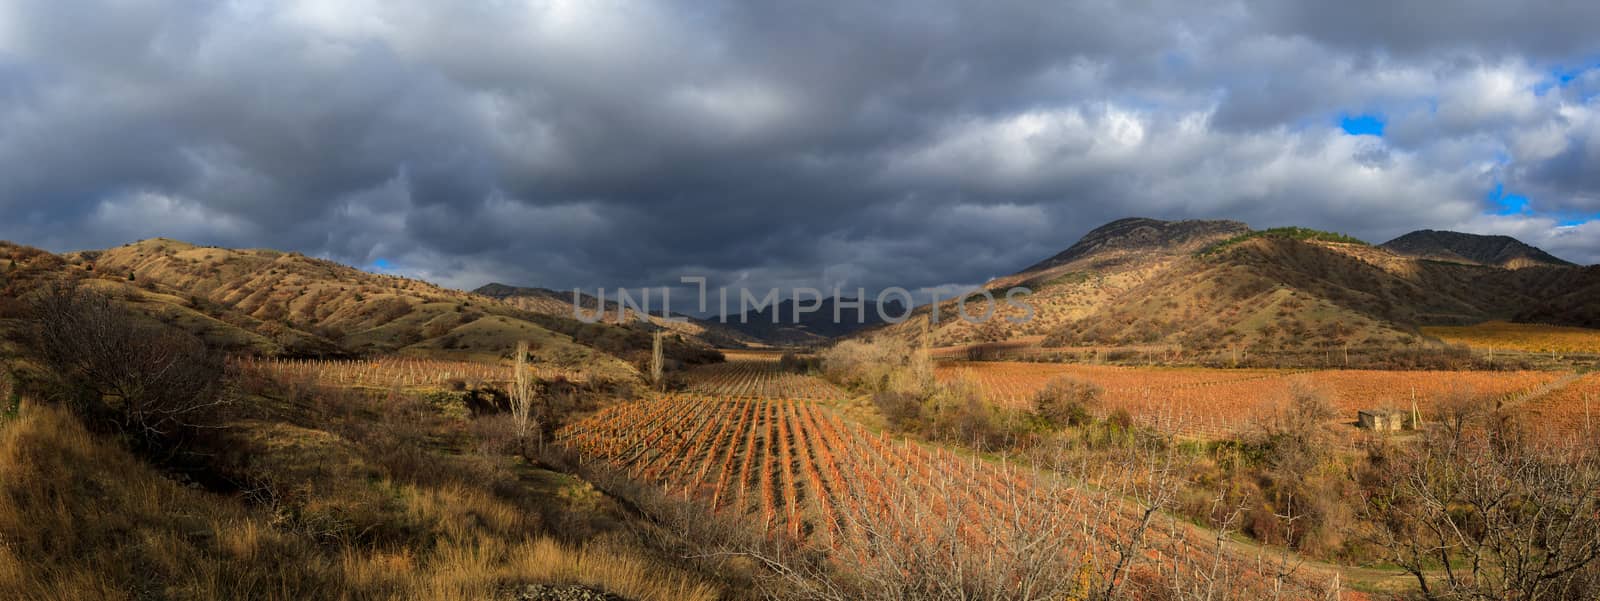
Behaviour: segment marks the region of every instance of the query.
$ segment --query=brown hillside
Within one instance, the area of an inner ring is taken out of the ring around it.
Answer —
[[[0,316],[7,330],[18,324],[14,320],[24,317],[28,296],[58,284],[76,283],[93,288],[127,305],[135,315],[176,325],[198,336],[214,347],[229,351],[273,355],[334,354],[338,348],[326,340],[309,333],[273,325],[199,298],[161,292],[154,283],[131,280],[124,274],[95,270],[92,262],[61,257],[42,250],[0,241]]]
[[[986,287],[998,297],[1013,286],[1029,286],[1036,315],[1030,323],[1013,324],[1003,318],[1023,316],[1024,311],[1003,306],[987,324],[975,325],[958,320],[954,301],[939,305],[940,322],[931,329],[934,346],[949,346],[1044,336],[1043,346],[1106,347],[1180,347],[1193,350],[1238,348],[1299,354],[1346,346],[1374,349],[1402,348],[1424,339],[1419,326],[1472,324],[1494,319],[1589,327],[1600,327],[1600,269],[1542,265],[1516,269],[1411,257],[1335,235],[1292,229],[1241,234],[1236,222],[1163,222],[1131,218],[1096,229],[1066,252],[1017,274],[992,281]],[[893,335],[916,336],[923,329],[922,320],[877,330]]]
[[[15,264],[9,300],[15,306],[18,296],[48,280],[74,279],[88,282],[132,303],[145,314],[178,324],[226,346],[268,355],[417,354],[492,359],[506,355],[518,340],[528,340],[541,361],[582,366],[601,377],[632,378],[638,371],[629,364],[649,355],[651,328],[595,324],[520,309],[497,300],[401,277],[368,273],[330,261],[272,250],[240,250],[198,246],[166,239],[153,239],[102,251],[86,251],[57,256],[15,245],[7,246]],[[668,339],[667,353],[685,363],[712,360],[715,356],[702,341],[679,334]]]
[[[492,283],[473,290],[474,294],[493,298],[520,309],[558,318],[570,319],[575,316],[571,292],[561,292],[543,288],[519,287],[496,283]],[[657,315],[647,315],[648,322],[654,327],[669,330],[687,338],[698,340],[719,348],[743,348],[762,345],[759,340],[715,322],[678,316],[684,321],[669,320]],[[615,325],[636,325],[639,315],[631,309],[625,309],[612,299],[607,299],[603,322]],[[591,316],[599,305],[597,297],[587,294],[579,294],[579,305]]]
[[[998,278],[985,285],[996,297],[994,318],[983,324],[972,324],[960,318],[958,301],[950,300],[938,305],[938,322],[930,330],[935,347],[1045,335],[1090,315],[1205,247],[1250,231],[1245,224],[1231,221],[1192,221],[1170,222],[1134,217],[1112,222],[1091,231],[1066,251],[1013,275]],[[911,320],[874,331],[900,336],[917,336],[932,311],[926,306],[918,309]],[[1018,285],[1034,291],[1024,300],[1035,309],[1033,318],[1025,323],[1013,323],[1026,315],[1026,310],[1004,302],[1005,292]],[[976,317],[984,311],[983,298],[969,300],[968,312]]]
[[[361,354],[389,353],[494,358],[509,354],[517,339],[528,340],[538,359],[563,365],[586,366],[597,374],[619,378],[632,377],[637,371],[629,364],[648,356],[651,335],[647,329],[582,322],[520,309],[490,298],[401,277],[369,273],[326,260],[272,250],[240,250],[197,246],[172,240],[154,239],[106,250],[69,254],[67,259],[95,265],[102,277],[127,277],[162,292],[235,311],[265,324],[267,331],[307,332],[346,352]],[[668,355],[695,363],[715,357],[701,341],[677,335],[668,341]]]

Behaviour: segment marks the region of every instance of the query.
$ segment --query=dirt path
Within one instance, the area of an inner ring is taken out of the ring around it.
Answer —
[[[1583,374],[1575,371],[1566,374],[1560,378],[1506,400],[1502,405],[1502,409],[1514,409],[1553,394],[1562,390],[1581,379]]]
[[[1288,555],[1287,563],[1293,569],[1296,577],[1311,581],[1330,582],[1337,576],[1341,588],[1346,591],[1400,593],[1417,590],[1417,581],[1413,575],[1398,568],[1380,568],[1356,566],[1304,558],[1292,552]],[[1223,544],[1225,550],[1239,557],[1257,560],[1264,565],[1277,565],[1284,560],[1284,549],[1230,536]],[[1197,540],[1215,540],[1217,534],[1215,530],[1190,523],[1185,523]],[[1168,515],[1172,519],[1183,521],[1181,517]]]

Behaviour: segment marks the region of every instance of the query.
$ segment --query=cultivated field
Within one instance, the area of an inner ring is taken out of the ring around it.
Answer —
[[[848,394],[824,380],[816,377],[781,370],[775,356],[770,359],[742,359],[697,367],[689,372],[689,391],[717,398],[757,398],[780,399],[833,400],[845,398]]]
[[[698,499],[718,513],[749,517],[769,535],[829,549],[837,562],[868,569],[884,559],[946,553],[992,575],[1013,579],[1048,573],[1077,576],[1084,582],[1106,582],[1114,568],[1116,543],[1134,529],[1137,519],[1123,497],[1112,492],[1073,488],[1043,478],[1033,471],[963,457],[868,431],[815,404],[801,401],[729,400],[676,396],[613,407],[561,431],[559,441],[590,459],[600,459],[642,481],[658,484],[673,494]],[[1129,572],[1148,580],[1199,569],[1195,561],[1210,557],[1227,565],[1231,586],[1266,590],[1267,580],[1244,561],[1217,553],[1214,540],[1196,539],[1188,526],[1174,523],[1170,528],[1151,528],[1149,546],[1130,559],[1137,566]],[[1285,598],[1309,598],[1313,585],[1283,583],[1291,592]]]
[[[1192,436],[1219,437],[1240,433],[1284,402],[1295,384],[1305,385],[1328,394],[1343,421],[1354,422],[1358,410],[1380,408],[1410,409],[1414,400],[1419,411],[1429,412],[1440,399],[1457,390],[1514,402],[1546,392],[1553,386],[1566,384],[1560,372],[1526,371],[1500,372],[1418,372],[1351,370],[1290,371],[1282,370],[1233,370],[1194,368],[1141,368],[1095,365],[994,362],[938,363],[935,375],[944,382],[963,378],[977,384],[990,402],[1017,409],[1027,409],[1035,394],[1053,379],[1066,376],[1093,382],[1105,389],[1103,412],[1126,410],[1137,422],[1149,425],[1160,423]]]
[[[417,387],[446,387],[457,382],[472,386],[486,384],[504,384],[515,379],[511,365],[399,357],[383,357],[378,359],[341,361],[264,359],[244,358],[235,363],[242,371],[264,373],[286,381],[310,379],[327,385],[370,388]],[[533,363],[529,366],[538,378],[548,380],[558,378],[581,382],[585,376],[583,372],[560,368],[546,364]]]
[[[1600,354],[1600,330],[1572,327],[1491,321],[1469,326],[1448,326],[1422,327],[1423,333],[1450,343],[1464,344],[1479,349],[1500,349],[1530,352],[1542,352]]]
[[[1523,409],[1533,418],[1529,421],[1534,424],[1533,430],[1556,440],[1600,440],[1600,373],[1591,373],[1569,385],[1546,396],[1530,401]]]

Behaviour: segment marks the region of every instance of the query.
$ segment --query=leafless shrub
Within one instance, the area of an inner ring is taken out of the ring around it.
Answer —
[[[154,322],[145,325],[111,299],[88,289],[65,286],[43,291],[32,301],[31,314],[35,317],[34,346],[39,358],[59,381],[59,396],[91,423],[112,428],[153,449],[171,450],[198,430],[212,427],[228,396],[223,388],[224,363],[197,339],[183,331]]]
[[[663,335],[664,331],[658,330],[652,335],[652,347],[649,368],[649,374],[651,381],[651,385],[655,387],[659,390],[663,383],[664,362],[663,341]]]
[[[778,364],[781,371],[792,373],[807,373],[818,369],[821,364],[820,358],[808,355],[803,356],[791,351],[783,353],[780,357]]]
[[[995,411],[985,402],[981,389],[973,383],[964,379],[936,386],[928,402],[930,410],[928,430],[930,435],[937,439],[950,441],[977,449],[991,449],[1009,446],[1004,427]]]
[[[820,354],[824,376],[841,386],[865,392],[892,391],[923,393],[933,386],[934,381],[931,361],[926,353],[899,339],[886,337],[868,342],[849,340],[839,343]]]
[[[1446,427],[1428,432],[1421,443],[1383,450],[1363,475],[1363,516],[1373,525],[1372,544],[1415,578],[1424,599],[1593,599],[1600,591],[1600,462],[1593,447],[1540,444],[1514,430],[1495,429],[1493,413],[1466,409],[1449,414]]]
[[[1245,529],[1260,540],[1305,549],[1318,545],[1336,546],[1340,531],[1346,530],[1350,509],[1339,500],[1346,497],[1345,484],[1329,466],[1333,464],[1335,444],[1327,424],[1338,415],[1325,392],[1302,381],[1291,382],[1289,398],[1260,421],[1253,444],[1264,451],[1265,466],[1260,475],[1264,505],[1253,508],[1246,514]]]
[[[1051,380],[1033,398],[1033,413],[1040,419],[1053,427],[1076,426],[1088,423],[1099,409],[1103,391],[1099,385],[1067,376],[1062,376]]]
[[[525,441],[528,437],[539,434],[539,423],[534,417],[533,407],[537,393],[533,376],[526,364],[529,350],[527,341],[519,341],[517,345],[514,360],[515,375],[510,394],[512,413],[518,439]],[[539,436],[541,443],[543,436]]]

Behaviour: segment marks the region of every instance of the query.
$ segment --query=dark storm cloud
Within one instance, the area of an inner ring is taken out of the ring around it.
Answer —
[[[1579,261],[1600,261],[1600,244],[1582,217],[1600,211],[1600,105],[1600,46],[1583,25],[1597,20],[1588,5],[1538,8],[1405,6],[1411,11],[1319,3],[901,3],[361,2],[214,3],[17,0],[0,6],[0,236],[59,250],[108,246],[158,234],[214,244],[291,248],[364,266],[381,259],[396,270],[467,288],[492,280],[556,287],[674,284],[682,274],[756,286],[918,287],[982,282],[1053,254],[1099,223],[1125,216],[1237,218],[1259,226],[1302,224],[1382,239],[1424,226],[1513,233]],[[1346,135],[1337,120],[1348,114],[1379,114],[1388,121],[1384,137]],[[1496,186],[1530,197],[1530,213],[1502,216],[1487,195]]]
[[[1600,22],[1600,4],[1589,2],[1556,1],[1524,3],[1477,0],[1446,2],[1394,2],[1382,0],[1356,0],[1341,2],[1279,2],[1266,0],[1249,2],[1249,10],[1259,16],[1266,30],[1303,35],[1355,52],[1384,52],[1403,55],[1429,55],[1442,49],[1478,53],[1501,54],[1545,60],[1566,60],[1595,52],[1592,23]]]

